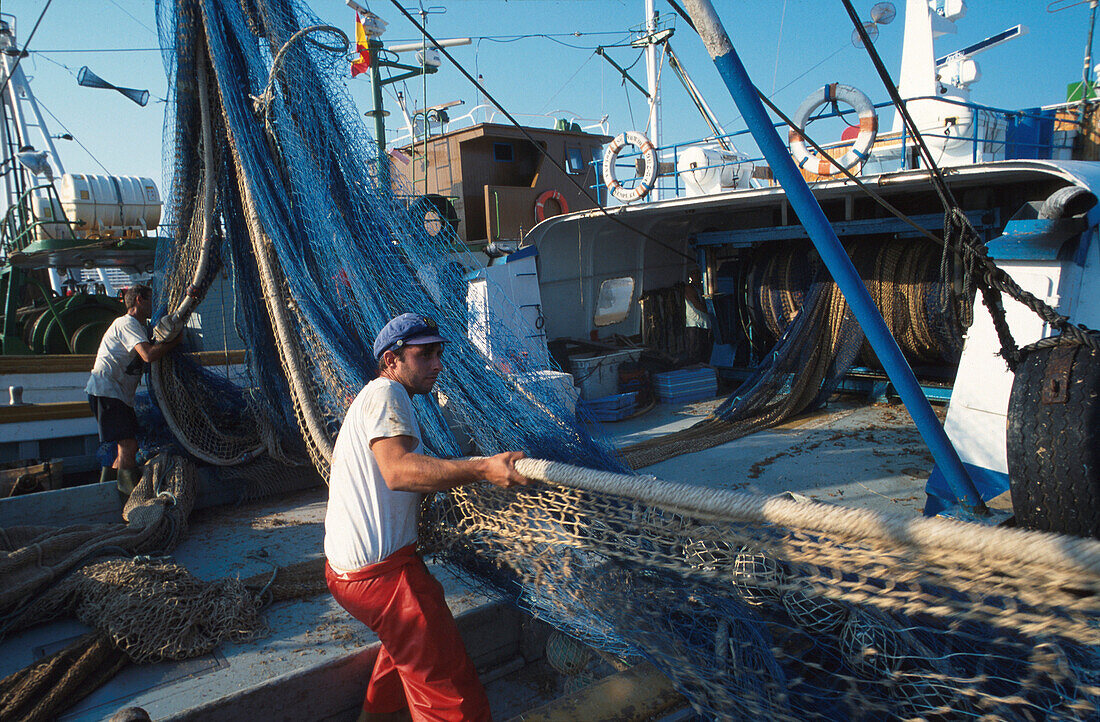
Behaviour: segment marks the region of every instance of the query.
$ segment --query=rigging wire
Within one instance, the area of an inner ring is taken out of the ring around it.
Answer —
[[[31,54],[72,54],[79,53],[84,54],[88,53],[141,52],[154,52],[158,53],[162,52],[162,48],[158,47],[150,48],[100,48],[78,49],[66,48],[68,49],[47,49],[31,51]]]
[[[589,190],[575,179],[562,165],[560,161],[542,148],[512,114],[503,107],[443,46],[400,4],[399,0],[391,0],[392,4],[423,34],[424,38],[432,43],[456,68],[468,81],[477,87],[480,91],[524,136],[548,160],[586,197],[595,204],[595,209],[614,222],[668,250],[694,263],[696,259],[690,255],[618,218],[618,213],[611,213],[601,206],[597,200],[593,198]]]
[[[140,25],[147,30],[152,33],[155,37],[159,37],[157,32],[118,3],[117,0],[107,0],[113,5]]]
[[[38,106],[46,112],[71,138],[79,147],[83,149],[92,160],[108,175],[112,175],[111,173],[101,161],[79,140],[51,110],[42,103],[41,99],[36,99]]]
[[[630,127],[633,128],[638,127],[634,116],[631,100],[631,96],[629,92],[629,88],[626,87],[625,80],[622,80],[621,85],[624,91],[624,95],[627,108],[631,123]]]
[[[597,54],[594,50],[567,80],[560,86],[558,90],[546,99],[546,101],[540,110],[540,113],[545,111],[550,104],[576,77]]]
[[[779,29],[777,35],[777,44],[775,65],[773,73],[772,92],[773,96],[776,92],[776,85],[778,74],[778,68],[781,55],[780,51],[781,47],[782,36],[785,19],[785,15],[787,7],[787,0],[784,0],[781,15]]]

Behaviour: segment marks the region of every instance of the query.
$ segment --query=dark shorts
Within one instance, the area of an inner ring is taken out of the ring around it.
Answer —
[[[87,396],[91,409],[98,423],[99,431],[99,438],[101,442],[115,442],[127,439],[136,439],[139,426],[134,409],[120,399],[91,395]]]

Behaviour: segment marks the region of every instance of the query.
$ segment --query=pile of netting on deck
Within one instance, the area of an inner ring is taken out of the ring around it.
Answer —
[[[451,425],[462,428],[480,454],[509,450],[601,471],[527,461],[522,471],[545,482],[517,494],[478,484],[434,499],[430,526],[439,554],[466,569],[486,588],[604,650],[651,659],[707,718],[869,718],[996,715],[1018,719],[1095,715],[1100,671],[1097,634],[1100,551],[1096,543],[922,521],[905,523],[824,507],[737,497],[701,501],[698,490],[609,473],[625,469],[603,441],[593,440],[533,359],[504,369],[490,363],[472,339],[506,331],[468,313],[464,259],[449,233],[429,234],[412,193],[392,183],[346,92],[344,39],[290,0],[161,0],[157,12],[171,82],[169,124],[173,186],[169,214],[177,233],[160,255],[161,305],[170,311],[202,297],[214,277],[223,271],[234,286],[237,330],[249,346],[249,382],[235,386],[176,360],[154,372],[156,397],[180,446],[211,464],[301,463],[308,458],[323,475],[347,404],[375,372],[367,349],[384,322],[401,312],[416,311],[434,318],[449,341],[439,388],[453,419],[449,422],[434,399],[417,398],[426,450],[441,457],[460,453]],[[778,371],[741,392],[762,410],[777,396],[813,402],[835,370],[857,354],[859,338],[832,283],[820,278],[783,343],[825,336],[831,342],[810,357],[784,353]],[[816,381],[785,385],[796,358],[811,360]]]
[[[760,244],[739,263],[735,280],[737,298],[745,301],[732,306],[715,301],[725,343],[744,339],[757,357],[750,376],[709,417],[680,432],[640,442],[623,450],[623,457],[632,468],[642,468],[674,456],[726,443],[824,405],[856,362],[877,369],[880,365],[835,283],[808,240]],[[955,265],[933,244],[920,240],[875,239],[847,243],[847,249],[882,316],[910,364],[957,363],[962,347],[963,319],[960,312],[972,304],[972,295],[953,296],[950,292]]]
[[[662,482],[656,478],[599,472],[541,460],[520,460],[517,469],[546,483],[514,493],[487,487],[454,491],[434,504],[431,543],[484,587],[519,599],[526,608],[585,643],[622,655],[647,658],[670,677],[704,719],[1003,719],[1020,720],[1096,718],[1100,700],[1100,542],[933,519],[915,519],[839,507]]]

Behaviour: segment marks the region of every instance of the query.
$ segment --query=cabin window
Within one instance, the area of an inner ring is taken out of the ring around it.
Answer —
[[[512,143],[493,143],[493,156],[495,161],[500,162],[510,162],[514,161],[514,149]]]
[[[634,279],[630,277],[620,277],[603,281],[600,286],[596,304],[596,309],[593,322],[595,326],[606,326],[621,322],[628,316],[634,288]]]
[[[567,148],[567,168],[570,173],[577,174],[584,172],[584,156],[581,148]]]

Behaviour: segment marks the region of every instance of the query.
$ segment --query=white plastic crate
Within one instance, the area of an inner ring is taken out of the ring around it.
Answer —
[[[595,353],[576,355],[568,358],[575,383],[580,386],[582,399],[587,401],[618,394],[618,376],[619,366],[625,362],[637,362],[641,357],[642,349],[626,349],[619,351],[599,354]]]

